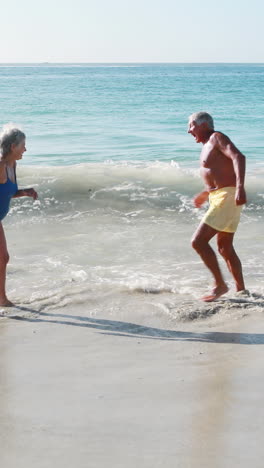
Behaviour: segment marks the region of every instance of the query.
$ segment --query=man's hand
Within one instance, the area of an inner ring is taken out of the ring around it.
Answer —
[[[237,187],[236,191],[235,198],[236,205],[242,205],[246,203],[247,202],[246,197],[246,195],[244,187]]]
[[[24,189],[25,196],[27,196],[32,197],[35,201],[38,197],[38,195],[36,191],[32,188],[27,188],[29,189]]]
[[[198,208],[199,208],[207,201],[209,194],[207,191],[203,191],[194,197],[193,202],[195,207]]]

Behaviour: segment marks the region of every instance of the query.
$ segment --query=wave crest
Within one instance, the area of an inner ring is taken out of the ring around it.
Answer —
[[[95,207],[108,208],[128,211],[132,213],[146,207],[153,209],[187,211],[194,210],[192,203],[193,196],[203,188],[198,169],[181,168],[176,162],[166,163],[162,162],[146,163],[114,163],[110,161],[105,163],[88,163],[62,167],[54,166],[45,167],[33,166],[23,166],[18,168],[18,181],[20,187],[33,186],[39,191],[40,203],[43,208],[48,209],[57,206],[64,210],[73,208],[81,211]],[[248,175],[246,185],[248,200],[247,210],[259,211],[264,209],[263,171],[258,168],[256,172]]]

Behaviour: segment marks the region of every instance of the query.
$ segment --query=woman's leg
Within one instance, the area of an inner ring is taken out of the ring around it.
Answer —
[[[7,299],[5,290],[6,274],[6,267],[9,260],[9,255],[7,249],[6,240],[4,231],[1,221],[0,223],[0,306],[12,306],[13,304]]]

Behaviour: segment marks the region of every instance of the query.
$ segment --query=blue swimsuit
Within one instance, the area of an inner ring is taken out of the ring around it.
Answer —
[[[0,221],[6,216],[9,210],[10,201],[11,199],[16,193],[18,189],[17,182],[12,182],[9,178],[7,173],[7,181],[4,183],[0,184]]]

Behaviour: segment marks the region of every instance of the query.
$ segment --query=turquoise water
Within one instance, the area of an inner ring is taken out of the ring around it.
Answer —
[[[264,105],[263,95],[264,65],[120,65],[50,65],[0,66],[0,123],[13,122],[20,124],[27,135],[27,151],[17,169],[19,187],[35,187],[39,194],[39,200],[34,202],[28,198],[14,200],[9,214],[3,222],[11,257],[8,273],[8,294],[11,300],[28,305],[37,312],[67,307],[87,313],[135,320],[135,314],[149,322],[150,316],[188,319],[215,314],[215,308],[201,309],[197,300],[211,286],[211,277],[190,245],[190,240],[206,209],[197,210],[192,203],[193,196],[203,187],[199,174],[198,161],[201,148],[187,132],[188,116],[195,111],[206,110],[214,115],[216,128],[228,134],[241,151],[247,156],[247,186],[248,204],[243,211],[239,228],[235,237],[236,247],[243,264],[246,286],[254,293],[264,295],[263,237],[264,201],[263,125]],[[220,260],[230,291],[234,295],[234,285],[224,262]],[[226,321],[231,302],[219,309]],[[252,294],[249,306],[258,307]],[[154,295],[141,294],[147,292],[161,293]]]
[[[206,110],[214,116],[216,128],[228,134],[238,147],[247,155],[249,162],[263,162],[263,142],[262,121],[264,113],[263,91],[264,87],[264,65],[228,64],[177,64],[117,65],[50,65],[0,66],[0,124],[11,121],[21,124],[28,137],[28,153],[23,163],[28,164],[55,165],[70,165],[82,162],[124,161],[168,161],[173,160],[183,164],[191,165],[197,160],[199,148],[186,132],[188,116],[195,111]]]

